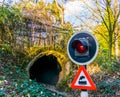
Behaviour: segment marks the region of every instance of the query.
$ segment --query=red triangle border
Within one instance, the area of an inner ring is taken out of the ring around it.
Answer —
[[[75,77],[71,84],[71,88],[77,89],[81,89],[92,90],[96,90],[96,86],[87,72],[84,66],[80,66],[80,67],[76,75],[75,76]],[[91,86],[82,86],[84,85],[80,86],[76,86],[75,84],[79,76],[82,71],[83,71]]]

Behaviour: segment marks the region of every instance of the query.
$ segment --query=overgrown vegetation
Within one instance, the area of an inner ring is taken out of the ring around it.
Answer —
[[[68,40],[71,36],[73,34],[73,30],[72,26],[70,22],[64,23],[63,14],[64,10],[63,6],[58,4],[57,0],[50,4],[46,5],[41,1],[36,3],[31,0],[30,2],[24,0],[20,3],[16,3],[16,5],[10,6],[3,3],[0,7],[0,97],[6,97],[10,96],[15,97],[35,97],[68,97],[71,95],[77,97],[80,95],[80,90],[74,90],[69,87],[76,73],[79,66],[78,66],[70,62],[71,68],[70,73],[63,79],[61,83],[56,86],[56,90],[47,88],[50,87],[41,83],[39,84],[34,80],[29,79],[26,71],[26,67],[32,58],[33,58],[40,53],[43,54],[53,54],[53,55],[57,57],[58,61],[64,65],[66,63],[62,60],[70,61],[67,57],[66,47]],[[98,66],[99,70],[96,68],[93,69],[95,73],[91,73],[92,72],[91,68],[87,71],[89,71],[94,81],[97,86],[97,90],[89,92],[92,97],[120,97],[120,57],[117,55],[115,53],[116,48],[114,47],[117,45],[117,48],[120,52],[120,43],[119,39],[120,39],[119,29],[120,27],[118,21],[118,17],[113,14],[112,11],[111,0],[105,0],[106,2],[104,6],[108,9],[101,13],[99,2],[96,2],[97,6],[97,12],[102,15],[101,18],[101,24],[96,25],[93,30],[93,32],[97,38],[99,43],[99,52],[96,60],[92,63],[94,66]],[[115,33],[118,35],[114,37]],[[61,55],[64,53],[65,57]],[[116,44],[115,44],[116,40],[118,44]],[[91,65],[87,68],[92,67]],[[55,51],[53,52],[51,53],[51,51]],[[70,95],[65,94],[68,93]],[[120,11],[119,12],[115,14],[118,14]],[[116,57],[117,56],[117,60]]]
[[[0,62],[1,66],[0,67],[0,94],[1,97],[13,96],[12,97],[18,96],[17,97],[25,96],[29,97],[33,96],[40,97],[64,97],[64,95],[62,93],[50,90],[45,87],[45,85],[39,84],[34,80],[33,81],[28,78],[28,75],[27,75],[25,70],[20,68],[22,67],[21,66],[17,66],[15,62],[14,64],[12,59],[10,63],[10,59],[5,62],[6,63]],[[0,59],[0,61],[2,61],[5,59]]]

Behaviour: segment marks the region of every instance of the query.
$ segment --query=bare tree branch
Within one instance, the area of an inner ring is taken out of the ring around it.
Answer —
[[[98,5],[100,4],[97,2],[97,0],[96,1],[97,5],[98,11],[102,20],[103,20],[103,22],[105,25],[108,31],[109,31],[109,27],[108,27],[106,22],[103,16],[102,15],[102,14]]]

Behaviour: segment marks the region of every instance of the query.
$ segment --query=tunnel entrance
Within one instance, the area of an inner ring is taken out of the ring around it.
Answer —
[[[58,83],[59,79],[59,75],[62,69],[62,68],[58,61],[57,62],[57,58],[53,55],[52,54],[50,55],[45,55],[37,59],[32,65],[29,69],[29,73],[30,79],[35,80],[39,83],[43,83],[52,85],[56,85]]]

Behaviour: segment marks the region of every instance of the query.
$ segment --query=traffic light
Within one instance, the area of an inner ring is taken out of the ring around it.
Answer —
[[[74,39],[72,42],[72,47],[74,50],[74,56],[77,57],[89,57],[89,43],[87,38],[81,38],[77,39]]]
[[[98,43],[95,37],[89,32],[85,31],[83,31],[73,34],[73,36],[69,39],[67,47],[67,50],[68,56],[71,60],[73,62],[76,64],[81,65],[85,65],[90,63],[94,60],[97,55],[98,51]]]

